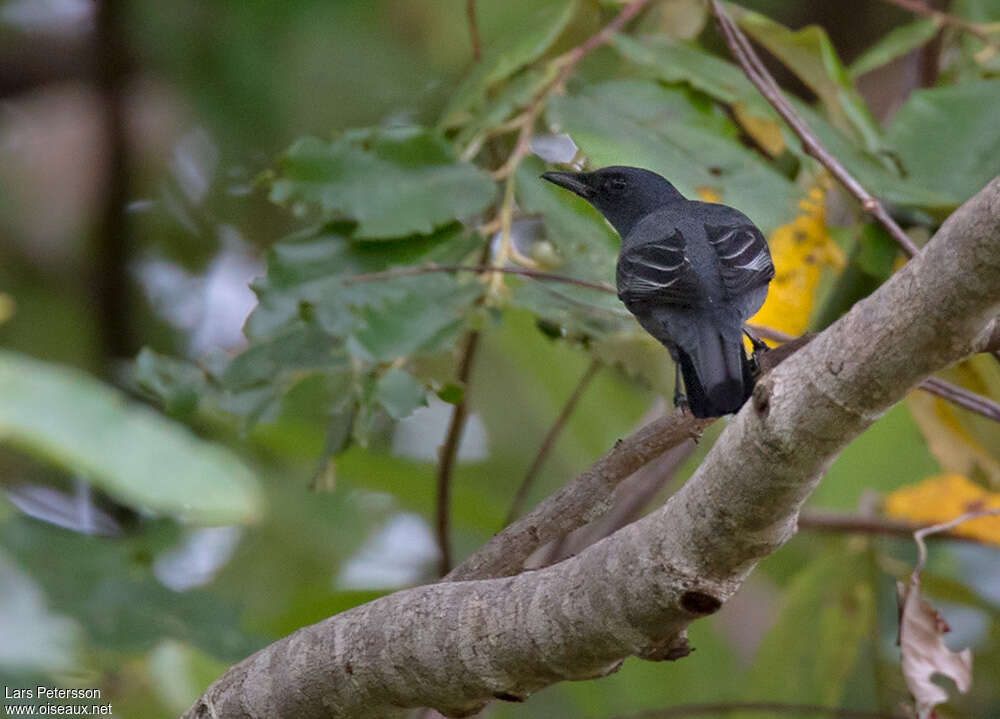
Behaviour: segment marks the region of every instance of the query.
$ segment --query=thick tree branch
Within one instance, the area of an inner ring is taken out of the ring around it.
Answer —
[[[684,627],[715,610],[733,594],[760,559],[773,552],[795,533],[799,509],[838,453],[927,375],[983,348],[1000,308],[1000,178],[955,212],[924,250],[866,299],[761,380],[752,398],[726,428],[693,477],[661,508],[565,561],[545,569],[497,579],[439,583],[399,592],[304,628],[249,657],[215,681],[186,717],[381,717],[398,715],[408,707],[430,706],[452,717],[472,714],[494,698],[517,700],[556,681],[599,677],[616,670],[627,655],[666,660],[685,654]]]

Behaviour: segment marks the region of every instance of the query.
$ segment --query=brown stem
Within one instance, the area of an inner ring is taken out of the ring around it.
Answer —
[[[915,531],[923,529],[921,525],[885,518],[840,514],[813,510],[803,512],[799,518],[799,528],[813,531],[864,534],[898,537],[912,539]],[[950,532],[942,532],[930,536],[936,539],[982,544],[987,543],[977,538]]]
[[[828,169],[852,195],[859,200],[863,208],[878,220],[909,257],[913,256],[920,250],[892,218],[878,199],[869,193],[853,175],[825,148],[817,137],[785,98],[777,84],[754,51],[745,35],[733,22],[719,0],[710,0],[723,35],[733,55],[751,82],[777,111],[803,143],[804,150]]]
[[[476,8],[476,0],[467,0],[466,5],[466,15],[473,55],[473,62],[479,62],[482,58],[482,50]]]
[[[344,284],[352,284],[390,280],[400,277],[436,273],[472,272],[483,274],[490,273],[498,273],[525,276],[534,279],[555,281],[608,293],[615,294],[617,289],[606,283],[596,282],[520,267],[503,267],[483,265],[438,265],[430,262],[430,264],[401,267],[379,272],[355,275],[345,278]]]
[[[949,25],[957,28],[976,37],[986,44],[1000,50],[1000,45],[980,25],[935,9],[915,0],[881,0],[884,2],[922,16],[934,19],[944,25]]]
[[[585,41],[552,61],[551,66],[558,67],[558,72],[536,92],[514,126],[519,128],[518,137],[513,150],[505,163],[493,174],[498,178],[508,177],[516,170],[521,160],[529,151],[535,123],[553,92],[561,89],[580,62],[595,49],[608,42],[632,19],[648,4],[649,0],[633,0],[609,23]]]
[[[697,438],[715,419],[699,419],[684,411],[676,411],[643,427],[626,439],[618,440],[612,449],[585,471],[534,508],[525,516],[511,524],[445,577],[448,582],[479,578],[511,576],[522,571],[525,560],[540,547],[601,516],[611,508],[613,489],[636,471],[664,453],[691,438]]]
[[[643,509],[676,477],[677,472],[692,454],[696,445],[693,440],[686,440],[641,468],[616,488],[613,494],[614,505],[604,516],[551,543],[545,555],[535,566],[540,567],[547,566],[579,553],[592,544],[612,534],[639,518]]]
[[[468,414],[467,390],[460,401],[454,406],[445,441],[439,451],[439,460],[437,476],[436,517],[436,530],[440,553],[439,574],[444,577],[451,570],[452,560],[450,529],[451,485],[459,447]],[[466,336],[457,375],[459,382],[467,389],[473,363],[480,340],[480,331],[470,331]]]
[[[947,532],[968,521],[984,517],[1000,515],[1000,507],[969,512],[949,521],[929,526],[922,527],[913,532],[913,537],[918,547],[918,561],[913,573],[917,577],[926,563],[927,553],[925,538]]]
[[[548,457],[569,418],[575,409],[581,397],[601,366],[601,360],[595,359],[589,365],[573,390],[559,414],[547,433],[538,451],[518,489],[502,525],[507,526],[520,514],[523,503],[545,461]]]
[[[125,206],[128,198],[128,146],[125,110],[126,70],[126,53],[122,15],[124,9],[118,0],[100,0],[97,5],[94,46],[98,55],[97,85],[102,98],[106,157],[103,204],[95,236],[96,247],[92,282],[104,361],[109,366],[112,361],[130,356],[138,350],[133,341],[130,314],[128,263],[130,244]]]

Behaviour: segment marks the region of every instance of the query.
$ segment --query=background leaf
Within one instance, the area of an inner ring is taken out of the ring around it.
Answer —
[[[937,34],[941,27],[940,21],[935,18],[923,18],[894,28],[878,42],[870,47],[849,66],[848,72],[851,77],[855,78],[885,65],[894,60],[903,56],[927,43]]]
[[[254,474],[239,458],[217,445],[198,439],[187,430],[144,407],[126,402],[120,393],[75,370],[55,366],[4,351],[0,355],[0,393],[5,397],[0,407],[0,437],[72,471],[80,472],[92,483],[133,506],[206,524],[246,522],[260,518],[264,504]]]
[[[914,92],[899,110],[886,134],[886,143],[898,157],[909,180],[950,198],[956,204],[964,202],[1000,172],[1000,123],[994,121],[1000,113],[1000,80],[985,80],[958,86],[926,89]]]
[[[277,179],[272,182],[271,197],[275,202],[318,208],[324,219],[348,218],[359,222],[354,236],[360,238],[392,238],[418,233],[429,234],[436,228],[458,219],[472,218],[494,199],[495,185],[487,174],[474,166],[454,159],[449,145],[431,131],[415,128],[360,131],[349,133],[330,143],[308,137],[298,141],[281,157]]]

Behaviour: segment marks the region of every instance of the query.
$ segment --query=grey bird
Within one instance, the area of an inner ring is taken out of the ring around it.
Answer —
[[[650,170],[615,165],[591,172],[545,172],[541,177],[584,198],[603,214],[623,239],[616,275],[618,296],[646,331],[666,346],[684,378],[686,399],[675,389],[675,404],[686,401],[695,417],[713,417],[736,412],[750,395],[755,381],[754,363],[744,352],[742,334],[749,334],[756,350],[767,347],[745,330],[743,323],[763,305],[774,268],[766,240],[758,228],[743,213],[726,205],[687,200],[668,180]]]

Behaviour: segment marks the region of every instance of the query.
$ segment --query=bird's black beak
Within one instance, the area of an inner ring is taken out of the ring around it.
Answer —
[[[547,172],[541,175],[541,178],[567,189],[581,197],[589,200],[592,196],[592,191],[590,187],[584,179],[585,173],[557,172]]]

